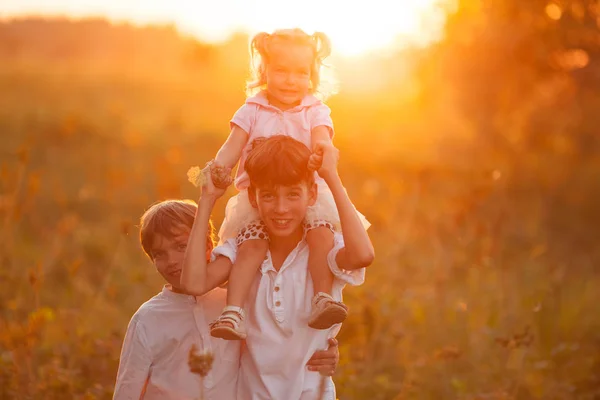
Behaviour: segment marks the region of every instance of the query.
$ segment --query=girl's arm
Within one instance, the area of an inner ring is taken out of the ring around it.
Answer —
[[[348,195],[343,186],[337,171],[337,165],[339,158],[339,151],[329,142],[318,142],[316,148],[316,153],[322,154],[322,161],[318,172],[328,185],[334,198],[339,213],[344,243],[344,247],[337,253],[336,260],[337,264],[342,268],[348,270],[360,269],[369,266],[374,260],[374,249],[368,234],[364,228],[360,219]]]
[[[216,163],[227,168],[233,168],[241,158],[242,152],[248,141],[248,133],[240,127],[234,124],[229,136],[226,141],[219,150],[215,158]]]
[[[182,287],[187,293],[199,296],[208,292],[226,281],[228,277],[231,266],[231,261],[225,257],[219,257],[214,261],[208,264],[206,259],[207,247],[207,239],[210,215],[217,199],[223,194],[225,190],[213,187],[211,180],[207,180],[202,190],[194,223],[192,227],[188,241],[188,245],[186,249],[180,281]]]
[[[325,125],[320,125],[311,130],[311,150],[314,152],[317,146],[317,143],[322,142],[332,143],[331,136],[331,132],[329,127]]]

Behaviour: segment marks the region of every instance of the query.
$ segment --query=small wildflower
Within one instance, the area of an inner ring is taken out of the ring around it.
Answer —
[[[200,400],[204,400],[204,377],[206,377],[211,370],[214,359],[213,353],[205,350],[198,353],[196,345],[192,345],[188,354],[188,364],[191,372],[200,375]]]
[[[205,377],[210,371],[214,360],[214,356],[211,352],[207,351],[198,352],[196,346],[192,345],[188,355],[188,364],[190,368],[190,371],[201,376],[201,377]]]
[[[187,172],[188,181],[192,183],[195,187],[201,187],[205,182],[206,177],[205,176],[203,172],[198,165],[190,168]]]

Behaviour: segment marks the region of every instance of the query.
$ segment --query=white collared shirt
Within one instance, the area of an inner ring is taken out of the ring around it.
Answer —
[[[328,348],[328,338],[335,336],[341,327],[340,323],[328,330],[318,330],[308,327],[308,321],[312,306],[311,301],[314,293],[312,281],[308,269],[308,246],[304,237],[285,260],[278,272],[273,267],[269,252],[255,278],[245,304],[247,337],[246,348],[242,350],[240,371],[238,378],[238,400],[311,400],[316,398],[320,381],[320,373],[308,371],[306,364],[315,351]],[[335,258],[339,250],[344,247],[342,235],[336,232],[334,247],[328,256],[329,267],[335,276],[332,295],[337,300],[342,300],[342,289],[346,284],[359,285],[363,283],[365,278],[365,269],[343,271],[337,266]],[[230,239],[213,251],[213,259],[218,255],[228,256],[234,263],[237,250],[235,239]],[[331,378],[326,378],[326,399],[335,400],[335,388]]]
[[[211,337],[208,324],[219,316],[226,303],[226,290],[216,289],[198,299],[193,296],[175,293],[165,287],[162,291],[140,307],[130,321],[123,344],[114,395],[115,400],[134,399],[155,399],[170,400],[197,399],[200,395],[200,377],[190,372],[188,365],[188,353],[193,343],[201,350],[206,349],[214,353],[214,361],[212,369],[204,379],[204,389],[205,399],[228,400],[236,400],[236,384],[239,368],[240,342],[219,340]]]

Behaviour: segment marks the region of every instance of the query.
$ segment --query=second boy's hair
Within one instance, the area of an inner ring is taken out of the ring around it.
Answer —
[[[190,231],[194,222],[197,209],[197,204],[191,200],[165,200],[151,206],[142,216],[140,220],[140,242],[145,253],[152,259],[152,244],[157,235],[168,237],[177,235],[184,231]],[[212,249],[215,243],[214,237],[215,233],[214,227],[211,221],[209,223],[209,233],[207,239],[207,246]]]
[[[253,147],[246,160],[244,166],[245,170],[248,174],[252,188],[261,188],[277,186],[286,186],[293,185],[304,182],[311,186],[314,182],[314,171],[309,170],[308,164],[311,153],[308,147],[301,142],[288,136],[280,135],[275,135],[265,139],[258,139],[253,142]]]

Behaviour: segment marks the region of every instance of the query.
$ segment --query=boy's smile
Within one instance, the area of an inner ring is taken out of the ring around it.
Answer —
[[[274,187],[261,188],[257,188],[252,196],[250,196],[250,201],[257,210],[271,237],[278,237],[282,238],[294,235],[298,229],[302,230],[302,224],[305,218],[308,207],[314,205],[317,195],[317,188],[314,183],[310,188],[305,182],[293,185],[282,185]]]

